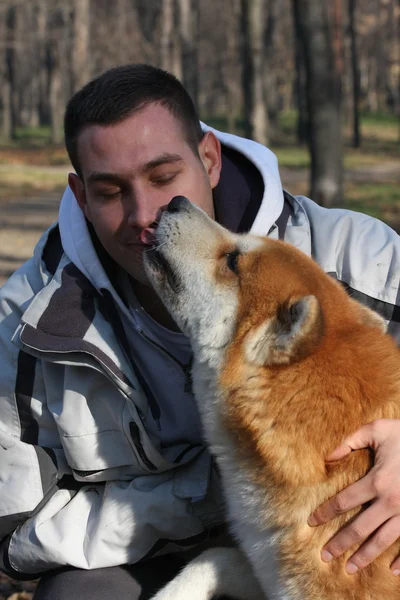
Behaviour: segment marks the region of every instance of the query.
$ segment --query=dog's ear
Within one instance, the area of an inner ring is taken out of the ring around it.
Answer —
[[[259,365],[279,365],[288,364],[310,354],[323,337],[323,317],[320,305],[315,296],[310,295],[289,302],[278,308],[276,315],[260,326],[257,330],[250,333],[246,341],[246,352],[248,360]]]

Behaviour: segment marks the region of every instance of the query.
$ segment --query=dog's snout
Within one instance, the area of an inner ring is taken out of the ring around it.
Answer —
[[[187,208],[190,203],[188,199],[184,196],[175,196],[169,203],[167,207],[167,211],[171,213],[178,212],[185,208],[186,207]]]

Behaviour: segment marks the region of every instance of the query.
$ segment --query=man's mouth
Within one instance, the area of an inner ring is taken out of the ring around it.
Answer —
[[[181,284],[180,278],[177,275],[172,268],[169,262],[156,246],[146,251],[146,257],[158,271],[164,274],[172,291],[177,292]]]

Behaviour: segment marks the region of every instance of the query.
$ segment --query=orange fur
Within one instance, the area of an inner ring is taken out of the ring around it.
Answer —
[[[321,548],[357,511],[349,513],[323,526],[312,528],[307,525],[307,519],[314,509],[337,492],[363,476],[371,468],[373,456],[367,450],[355,452],[342,461],[327,466],[323,459],[349,435],[362,425],[379,418],[400,418],[400,352],[392,338],[384,333],[373,313],[350,298],[339,284],[326,275],[313,261],[291,246],[267,239],[261,248],[240,257],[241,280],[236,334],[229,347],[220,378],[220,387],[224,396],[223,417],[238,450],[238,467],[243,466],[268,493],[268,523],[285,530],[280,549],[283,573],[293,584],[294,588],[303,590],[302,600],[365,600],[382,598],[394,600],[400,597],[400,581],[390,573],[389,566],[400,551],[398,542],[368,567],[352,576],[345,573],[344,564],[354,550],[328,564],[320,560]],[[302,333],[301,348],[290,347],[284,363],[278,364],[272,356],[271,363],[257,365],[247,359],[246,348],[254,331],[275,318],[281,308],[311,294],[317,298],[321,312]]]

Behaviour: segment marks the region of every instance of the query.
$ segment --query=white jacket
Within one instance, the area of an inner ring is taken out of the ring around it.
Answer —
[[[83,215],[68,187],[61,203],[60,222],[43,235],[32,258],[19,269],[0,290],[0,533],[3,543],[3,567],[13,576],[33,576],[64,564],[87,569],[137,562],[143,557],[188,547],[205,539],[210,529],[223,520],[219,479],[205,447],[180,443],[161,452],[157,439],[145,429],[145,415],[150,411],[158,412],[157,399],[149,397],[147,385],[134,361],[123,320],[131,318],[94,250]],[[293,197],[282,190],[276,158],[269,150],[249,140],[216,132],[223,145],[245,155],[261,173],[265,191],[251,228],[254,233],[283,238],[314,257],[325,271],[345,284],[351,294],[386,316],[392,334],[400,339],[399,314],[400,243],[397,234],[381,222],[361,214],[337,209],[323,209],[305,197]]]

